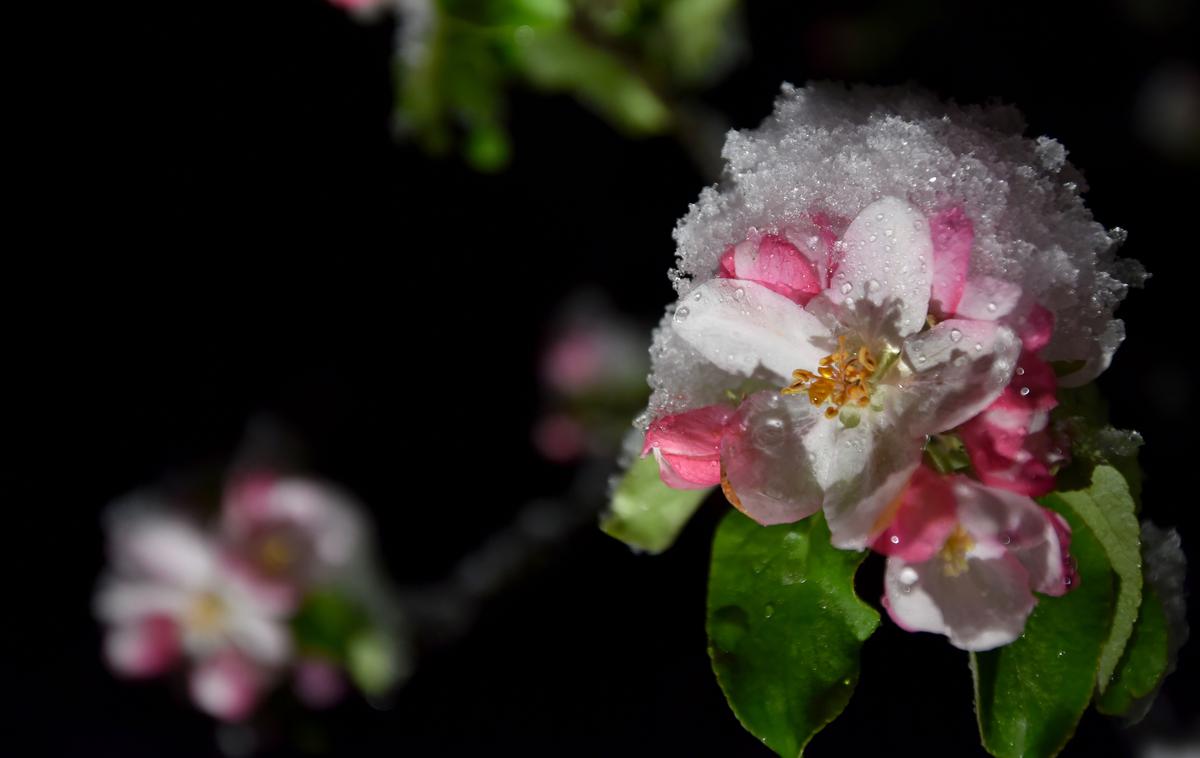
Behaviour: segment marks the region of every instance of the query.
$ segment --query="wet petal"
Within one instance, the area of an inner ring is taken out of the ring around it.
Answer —
[[[885,606],[894,622],[909,631],[924,631],[947,635],[954,646],[964,650],[979,651],[995,648],[1013,642],[1023,632],[1026,620],[1037,602],[1028,588],[1028,574],[1013,556],[1002,554],[992,559],[968,558],[965,570],[957,573],[945,571],[941,558],[936,557],[923,563],[911,564],[897,558],[889,558],[885,578]]]
[[[931,311],[941,318],[949,317],[955,313],[962,296],[966,281],[974,235],[973,224],[961,207],[956,206],[934,216],[930,221],[934,268],[931,293]]]
[[[788,378],[795,369],[814,366],[828,351],[829,331],[818,319],[787,298],[753,282],[718,278],[705,283],[683,299],[677,309],[673,326],[676,333],[709,360],[724,371],[749,377],[760,365],[781,377]]]
[[[773,235],[764,235],[758,241],[748,240],[730,248],[722,257],[720,267],[720,276],[756,282],[802,305],[824,289],[814,264],[794,245],[784,238]]]
[[[823,509],[831,531],[831,541],[836,547],[855,550],[864,549],[888,526],[898,506],[898,499],[920,462],[922,440],[914,437],[905,429],[893,426],[876,412],[867,411],[857,426],[848,429],[837,420],[826,420],[810,435],[814,468],[825,491]]]
[[[1009,315],[1019,303],[1022,291],[1019,285],[992,277],[983,276],[971,278],[967,281],[954,314],[960,318],[993,321]]]
[[[908,339],[904,346],[904,356],[913,373],[904,383],[903,412],[916,433],[924,434],[940,432],[957,426],[979,413],[998,397],[1011,378],[1020,349],[1020,343],[1011,329],[993,322],[950,319]]]
[[[955,502],[949,483],[946,479],[926,467],[922,466],[917,469],[899,497],[899,506],[887,529],[876,538],[872,546],[875,551],[899,558],[909,563],[920,563],[934,556],[957,525]]]
[[[652,423],[646,434],[642,455],[653,453],[659,465],[661,478],[668,486],[678,489],[696,489],[714,486],[720,482],[720,443],[726,426],[736,410],[730,405],[719,404],[661,418]]]
[[[906,201],[890,196],[868,205],[851,223],[842,240],[844,254],[827,293],[832,301],[839,304],[851,297],[860,308],[867,302],[891,324],[892,328],[901,336],[918,331],[924,326],[932,285],[932,245],[928,224],[918,210]]]
[[[1066,591],[1063,551],[1059,538],[1060,525],[1045,510],[1028,497],[1009,491],[981,485],[965,477],[954,477],[952,485],[959,510],[959,521],[983,550],[1000,548],[1019,561],[1026,571],[1030,588],[1047,594],[1060,595]]]
[[[746,399],[729,425],[721,446],[722,483],[727,496],[734,505],[756,521],[765,525],[794,522],[810,515],[820,509],[822,492],[810,464],[810,456],[815,452],[808,444],[808,438],[813,429],[833,422],[823,417],[823,412],[803,397],[782,397],[777,391],[763,391]]]

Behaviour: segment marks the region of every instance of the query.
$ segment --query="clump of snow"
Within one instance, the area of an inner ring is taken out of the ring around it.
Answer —
[[[650,417],[720,401],[722,392],[746,379],[727,375],[701,359],[672,330],[672,314],[684,313],[693,289],[716,275],[721,252],[757,231],[801,239],[819,234],[814,214],[845,222],[885,195],[905,198],[928,216],[957,204],[972,221],[975,234],[969,274],[996,277],[1022,286],[1024,295],[1009,319],[1020,319],[1037,302],[1056,314],[1055,336],[1042,354],[1050,361],[1081,361],[1083,366],[1063,382],[1082,385],[1104,370],[1124,336],[1123,323],[1112,315],[1131,285],[1140,285],[1145,275],[1137,261],[1117,259],[1116,250],[1125,237],[1124,229],[1106,230],[1083,204],[1084,179],[1068,160],[1066,148],[1051,138],[1028,139],[1021,115],[1008,105],[960,106],[912,89],[811,85],[802,89],[785,84],[772,114],[756,129],[729,132],[723,153],[727,165],[722,185],[705,188],[675,229],[678,261],[671,273],[679,298],[659,327],[653,342]]]

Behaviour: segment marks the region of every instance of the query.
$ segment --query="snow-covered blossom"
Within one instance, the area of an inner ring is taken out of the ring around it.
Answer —
[[[1022,632],[1027,618],[1037,602],[1034,591],[1053,596],[1062,595],[1078,582],[1068,555],[1070,529],[1060,515],[1043,508],[1029,498],[1009,491],[987,487],[962,475],[942,476],[925,467],[918,468],[895,505],[896,511],[887,530],[876,539],[874,549],[889,556],[886,570],[884,605],[895,622],[906,630],[945,633],[954,646],[968,650],[986,650],[1013,642]]]
[[[960,108],[911,91],[786,86],[773,115],[757,130],[731,133],[724,152],[728,165],[726,185],[706,189],[675,231],[680,256],[674,278],[679,298],[658,328],[652,350],[651,403],[641,423],[669,485],[704,486],[719,482],[733,503],[764,524],[794,521],[823,508],[838,547],[864,548],[888,525],[889,507],[915,472],[927,436],[955,429],[995,403],[1008,386],[1030,411],[1021,426],[1021,448],[1035,441],[1053,400],[1054,384],[1029,399],[1034,372],[1054,360],[1069,368],[1063,384],[1085,383],[1105,368],[1124,332],[1112,312],[1139,270],[1113,256],[1123,232],[1106,233],[1079,200],[1080,179],[1056,141],[1025,139],[1019,117],[1010,108]],[[692,440],[663,434],[667,426],[694,432]],[[990,448],[1016,458],[1018,451],[994,444]],[[682,463],[694,473],[679,477]],[[988,470],[1002,478],[999,463]]]

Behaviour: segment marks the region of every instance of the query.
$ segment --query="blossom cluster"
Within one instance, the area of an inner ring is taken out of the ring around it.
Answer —
[[[943,633],[959,648],[985,651],[1018,638],[1039,594],[1062,595],[1077,582],[1069,552],[1071,531],[1064,519],[1031,499],[1050,492],[1071,447],[1050,419],[1061,387],[1087,383],[1106,368],[1124,332],[1111,314],[1141,270],[1114,255],[1124,232],[1103,229],[1081,203],[1081,180],[1055,140],[1022,138],[1019,117],[1007,107],[962,108],[910,91],[787,86],[772,116],[757,130],[731,133],[725,148],[728,183],[705,190],[676,230],[680,262],[672,274],[679,296],[656,332],[643,454],[655,456],[664,483],[680,489],[720,486],[731,504],[763,525],[793,522],[823,512],[836,548],[872,549],[887,556],[884,604],[894,621],[905,629]]]
[[[378,694],[394,685],[406,667],[398,614],[389,591],[370,555],[369,527],[356,504],[335,489],[312,480],[261,473],[234,478],[224,494],[217,522],[211,529],[155,497],[136,496],[113,506],[106,525],[110,563],[95,596],[96,615],[106,627],[104,651],[108,665],[118,675],[141,680],[185,668],[190,696],[198,709],[225,722],[247,719],[276,684],[290,675],[296,696],[308,707],[325,708],[343,699],[352,683],[368,694]]]

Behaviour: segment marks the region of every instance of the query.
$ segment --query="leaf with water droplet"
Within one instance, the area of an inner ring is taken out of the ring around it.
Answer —
[[[631,465],[614,492],[610,507],[601,522],[601,530],[632,547],[654,553],[662,552],[672,545],[685,524],[692,516],[711,489],[685,490],[672,489],[661,481],[656,460],[652,455],[637,460]]]
[[[779,755],[796,756],[819,730],[838,716],[848,702],[858,677],[860,647],[878,625],[880,615],[859,599],[853,589],[854,574],[867,553],[838,550],[830,544],[828,527],[820,513],[795,524],[764,527],[733,511],[721,522],[714,540],[708,599],[709,651],[718,680],[738,720]],[[731,618],[743,626],[731,630]]]
[[[1043,505],[1061,514],[1072,528],[1071,551],[1081,581],[1063,597],[1042,597],[1027,621],[1024,632],[1017,641],[994,650],[970,654],[974,679],[977,716],[984,747],[995,756],[1053,756],[1066,745],[1095,692],[1102,654],[1111,631],[1116,595],[1116,578],[1105,549],[1084,518],[1061,493],[1053,493],[1039,500]],[[1069,655],[1058,656],[1060,650],[1069,650]]]
[[[1097,466],[1092,472],[1092,486],[1085,490],[1056,493],[1050,496],[1064,502],[1083,520],[1102,546],[1118,580],[1115,610],[1112,626],[1102,654],[1097,675],[1098,689],[1102,693],[1106,690],[1131,634],[1142,598],[1142,579],[1140,529],[1128,487],[1120,473],[1110,466]]]

